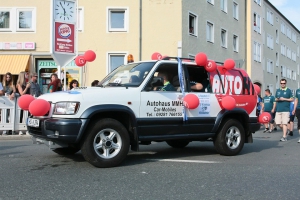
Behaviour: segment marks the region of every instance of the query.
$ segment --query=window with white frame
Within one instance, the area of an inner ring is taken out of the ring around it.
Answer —
[[[294,71],[292,71],[292,80],[296,80],[296,72]]]
[[[289,79],[293,78],[292,77],[291,73],[291,69],[287,68],[286,71],[286,77]]]
[[[254,13],[254,31],[259,32],[257,33],[261,33],[261,19],[260,15],[259,15],[256,13]]]
[[[221,10],[227,13],[227,0],[220,0],[220,2]]]
[[[270,91],[271,94],[274,94],[273,91],[274,93],[274,89],[273,84],[268,84],[267,87]]]
[[[296,43],[296,34],[293,30],[292,35],[292,41]]]
[[[296,52],[292,51],[292,60],[295,61],[296,61]]]
[[[227,31],[225,29],[221,29],[221,46],[227,48]]]
[[[284,34],[286,34],[285,24],[282,20],[281,25],[281,32]]]
[[[287,75],[287,71],[286,66],[281,66],[281,75],[282,77],[286,77]]]
[[[0,8],[0,31],[4,31],[17,32],[15,31],[22,32],[32,32],[36,30],[36,9],[34,8],[27,8],[29,7],[24,8],[20,7],[13,7],[11,8]]]
[[[273,38],[271,35],[267,34],[267,47],[270,47],[268,48],[273,49],[274,45]]]
[[[17,27],[17,31],[34,31],[35,29],[35,9],[31,8],[17,8],[17,22],[18,26]]]
[[[77,12],[77,30],[79,31],[83,31],[84,23],[84,11],[82,7],[78,7]]]
[[[1,8],[0,13],[0,31],[10,31],[11,29],[11,11],[10,9],[6,9],[2,10]]]
[[[267,59],[267,72],[272,73],[274,73],[274,68],[273,61],[269,59]]]
[[[207,0],[207,2],[213,5],[214,5],[214,0]]]
[[[121,65],[125,64],[126,53],[108,53],[108,73],[109,73]]]
[[[108,8],[108,31],[113,32],[127,32],[128,30],[128,9],[124,8]]]
[[[269,22],[272,26],[273,24],[273,13],[271,11],[267,10],[267,22]]]
[[[257,4],[261,6],[261,0],[256,0]]]
[[[291,38],[291,29],[288,27],[287,26],[286,33],[287,36],[290,40]]]
[[[279,64],[279,59],[278,52],[276,52],[276,65],[278,68]]]
[[[276,31],[276,43],[279,44],[279,36],[277,28]]]
[[[189,34],[192,35],[197,36],[197,29],[198,19],[197,15],[193,14],[194,13],[189,13]]]
[[[286,56],[290,59],[291,59],[291,50],[288,46],[286,52]]]
[[[236,52],[240,51],[239,50],[239,39],[237,35],[233,35],[233,50]]]
[[[299,58],[300,49],[298,45],[297,48],[297,55]]]
[[[286,56],[286,46],[283,44],[281,44],[281,54],[285,56]]]
[[[208,42],[212,42],[213,44],[214,40],[214,25],[212,23],[208,22],[207,22],[206,29],[206,38]]]
[[[253,49],[254,53],[254,60],[258,62],[261,62],[261,44],[254,41],[254,45]]]
[[[233,15],[234,19],[237,19],[238,21],[239,15],[239,7],[237,3],[235,2],[233,2]]]

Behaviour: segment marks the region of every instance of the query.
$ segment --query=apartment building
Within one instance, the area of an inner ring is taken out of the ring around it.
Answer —
[[[284,78],[287,79],[288,87],[294,91],[299,87],[299,55],[300,33],[298,29],[267,0],[253,0],[248,2],[248,8],[251,7],[251,11],[247,10],[247,19],[251,19],[251,24],[247,24],[248,31],[247,40],[247,65],[248,73],[250,74],[253,81],[262,86],[262,90],[269,89],[274,95],[276,89],[280,87],[279,83],[280,79]],[[250,40],[252,44],[250,46]]]

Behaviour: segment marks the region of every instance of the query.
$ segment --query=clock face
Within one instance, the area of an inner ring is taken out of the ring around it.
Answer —
[[[55,3],[55,18],[56,20],[67,21],[75,21],[75,3],[71,1],[60,0],[56,0]]]

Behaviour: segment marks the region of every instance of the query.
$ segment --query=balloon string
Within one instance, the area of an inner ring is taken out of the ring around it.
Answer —
[[[182,94],[182,100],[184,99],[185,93],[184,79],[184,75],[183,72],[181,59],[178,57],[177,56],[178,64],[178,75],[179,79],[180,87]],[[187,121],[188,119],[186,115],[186,109],[184,105],[183,106],[183,121]]]

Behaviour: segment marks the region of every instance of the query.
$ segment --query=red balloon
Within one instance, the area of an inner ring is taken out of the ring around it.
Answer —
[[[236,101],[233,97],[229,96],[225,96],[227,97],[222,98],[222,104],[223,108],[228,109],[226,110],[231,110],[235,108],[236,106]]]
[[[195,61],[198,66],[204,66],[204,68],[207,64],[208,59],[207,61],[207,56],[206,54],[201,52],[202,53],[198,53],[195,57]]]
[[[259,122],[262,123],[269,123],[270,122],[272,118],[270,114],[271,113],[266,112],[262,112],[264,113],[261,113],[258,119]]]
[[[29,108],[30,103],[36,99],[31,95],[25,94],[26,95],[22,95],[18,100],[18,103],[19,107],[23,110],[28,110]]]
[[[152,54],[151,59],[154,60],[161,60],[162,59],[162,55],[160,53],[156,52]]]
[[[75,64],[80,67],[84,66],[86,64],[86,60],[85,60],[84,56],[77,56],[75,60]]]
[[[96,55],[94,51],[90,50],[89,50],[87,51],[86,51],[84,55],[84,59],[89,62],[91,62],[95,60],[96,59]]]
[[[183,99],[184,106],[189,109],[194,109],[198,107],[200,102],[199,98],[194,94],[187,94]]]
[[[254,84],[254,88],[257,94],[260,94],[261,90],[260,86],[256,84]]]
[[[205,69],[207,72],[211,72],[216,71],[217,67],[217,64],[212,60],[208,60],[207,65],[206,64]]]
[[[234,68],[235,66],[235,61],[232,59],[228,59],[226,60],[225,60],[224,64],[224,68],[227,68],[225,69],[230,70]]]
[[[44,116],[50,109],[50,103],[48,101],[41,99],[37,99],[33,101],[32,101],[29,106],[29,112],[34,116]]]

